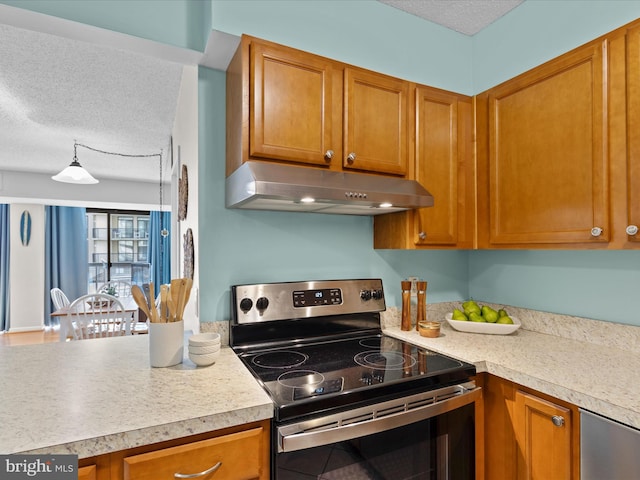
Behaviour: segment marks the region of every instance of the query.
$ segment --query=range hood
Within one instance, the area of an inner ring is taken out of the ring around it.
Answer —
[[[377,215],[418,208],[433,206],[433,196],[416,181],[368,174],[332,171],[316,168],[304,167],[256,161],[250,161],[244,163],[226,179],[226,208],[307,212],[350,215]]]

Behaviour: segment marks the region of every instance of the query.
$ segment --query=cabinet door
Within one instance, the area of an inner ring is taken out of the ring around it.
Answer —
[[[424,88],[418,87],[416,91],[416,178],[434,197],[434,206],[417,210],[415,218],[417,235],[416,243],[425,245],[434,244],[455,245],[457,240],[458,180],[457,117],[457,97]]]
[[[221,480],[250,479],[269,479],[269,465],[264,465],[262,452],[268,451],[269,447],[267,436],[262,428],[257,428],[214,438],[124,458],[124,480],[146,480],[173,479],[176,473],[190,475],[208,471],[211,473],[200,475],[201,478]]]
[[[371,72],[347,67],[344,74],[344,129],[343,168],[406,176],[407,172],[408,158],[408,117],[409,83],[402,80]]]
[[[518,246],[547,244],[596,243],[608,242],[610,237],[609,218],[607,120],[607,41],[591,44],[564,55],[497,87],[489,92],[489,173],[488,191],[479,187],[478,196],[489,195],[489,244],[493,246],[504,244]]]
[[[516,400],[515,429],[518,447],[517,470],[519,480],[535,480],[540,479],[571,480],[572,440],[571,410],[521,391],[516,391]]]
[[[329,60],[292,49],[254,42],[250,46],[250,130],[249,153],[250,157],[284,160],[308,164],[327,165],[331,156],[326,153],[337,148],[333,145],[332,100],[333,95],[332,88],[333,65]]]
[[[96,480],[97,477],[96,474],[97,467],[94,465],[89,465],[91,466],[80,467],[78,470],[78,480]]]
[[[628,32],[627,40],[628,44],[627,55],[627,84],[628,134],[627,191],[628,206],[627,211],[627,240],[633,242],[640,242],[640,232],[632,234],[634,226],[640,229],[640,28],[636,27]]]
[[[473,163],[472,134],[472,106],[470,98],[425,87],[417,87],[416,94],[415,178],[434,196],[434,206],[416,210],[414,218],[414,240],[416,245],[425,246],[447,246],[461,248],[472,248],[474,239],[475,201],[475,172]]]
[[[434,197],[434,207],[425,208],[374,217],[374,249],[454,248],[473,248],[475,239],[475,168],[473,142],[473,105],[470,97],[419,85],[416,89],[415,112],[415,177]]]

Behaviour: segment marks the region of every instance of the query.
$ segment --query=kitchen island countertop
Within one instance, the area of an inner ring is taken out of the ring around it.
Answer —
[[[223,347],[216,364],[206,367],[197,367],[187,358],[179,365],[167,368],[151,368],[149,361],[148,334],[122,337],[0,348],[0,454],[27,453],[76,454],[82,458],[262,420],[273,417],[273,407],[270,399],[229,347]]]
[[[437,352],[474,364],[479,372],[487,372],[571,403],[636,428],[640,428],[640,385],[635,380],[640,370],[640,352],[634,349],[633,338],[629,339],[629,349],[595,343],[529,330],[522,328],[509,335],[491,335],[459,332],[443,321],[441,328],[441,336],[437,338],[421,337],[417,331],[403,331],[395,326],[385,329],[385,333]]]

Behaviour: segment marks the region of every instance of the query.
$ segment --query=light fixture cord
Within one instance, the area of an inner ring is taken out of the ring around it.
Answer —
[[[110,155],[133,158],[142,158],[159,157],[159,170],[160,174],[159,189],[160,196],[159,200],[160,208],[160,232],[161,236],[160,243],[160,259],[164,258],[164,238],[168,236],[168,231],[165,231],[163,217],[163,190],[162,159],[162,148],[158,154],[126,154],[115,152],[111,152],[95,148],[80,143],[74,142],[74,160],[77,161],[76,150],[78,146],[100,153]],[[160,281],[163,282],[163,262],[160,260]]]

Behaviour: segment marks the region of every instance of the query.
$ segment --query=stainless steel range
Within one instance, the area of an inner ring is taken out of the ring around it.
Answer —
[[[474,479],[474,409],[481,392],[470,378],[476,373],[474,366],[382,334],[379,314],[386,309],[381,279],[358,279],[241,285],[231,286],[231,346],[274,401],[274,418],[272,428],[272,479],[410,479]]]

